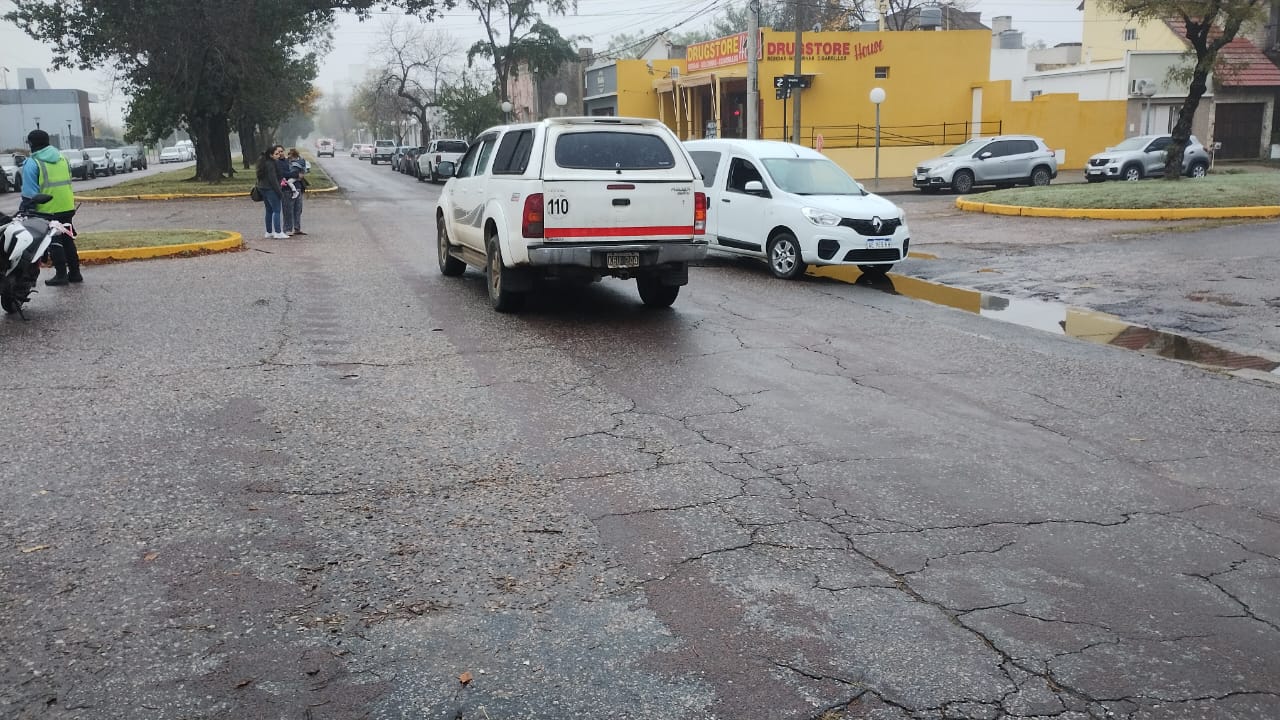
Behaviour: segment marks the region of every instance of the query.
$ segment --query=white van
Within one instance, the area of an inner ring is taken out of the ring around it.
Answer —
[[[866,274],[883,275],[897,262],[907,257],[910,235],[902,208],[868,191],[831,160],[815,150],[785,142],[757,140],[719,139],[690,141],[683,143],[700,171],[708,198],[707,233],[712,250],[765,259],[774,276],[788,280],[802,275],[808,265],[855,265]]]
[[[316,154],[318,158],[327,155],[334,158],[335,150],[334,139],[323,138],[316,141]]]

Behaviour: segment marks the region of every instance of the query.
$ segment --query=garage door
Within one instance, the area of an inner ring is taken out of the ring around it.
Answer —
[[[1221,159],[1255,159],[1261,157],[1261,137],[1263,117],[1265,105],[1260,103],[1240,103],[1236,104],[1216,104],[1215,112],[1214,140],[1221,143],[1221,148],[1215,156]]]

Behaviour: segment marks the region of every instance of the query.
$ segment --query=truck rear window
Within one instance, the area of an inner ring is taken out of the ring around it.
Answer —
[[[663,138],[652,133],[604,132],[573,132],[560,135],[555,145],[555,162],[560,168],[579,169],[625,170],[666,169],[674,167],[674,158],[669,147]]]
[[[460,141],[442,141],[437,144],[437,152],[446,153],[465,153],[468,148],[468,143]]]

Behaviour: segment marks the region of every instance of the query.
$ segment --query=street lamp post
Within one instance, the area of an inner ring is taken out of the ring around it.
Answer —
[[[880,167],[881,124],[880,119],[880,108],[886,97],[885,90],[879,87],[875,87],[870,92],[869,99],[875,106],[875,185],[878,189]]]
[[[35,122],[36,126],[36,129],[41,129],[40,124],[40,117],[38,116],[34,116],[33,118]]]
[[[567,105],[568,99],[567,95],[563,92],[557,92],[554,97],[554,102],[558,109],[558,115],[563,116],[565,106]]]
[[[510,114],[513,107],[512,102],[505,100],[500,103],[500,108],[504,114],[504,121],[509,124],[511,120]]]
[[[67,123],[68,135],[64,147],[71,149],[74,144],[72,138],[71,122],[69,120]]]
[[[1141,95],[1144,97],[1143,134],[1150,134],[1150,107],[1151,99],[1156,93],[1158,88],[1154,83],[1148,82],[1144,82],[1141,88]]]

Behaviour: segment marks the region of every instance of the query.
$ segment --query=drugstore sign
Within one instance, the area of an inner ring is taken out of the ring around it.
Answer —
[[[743,32],[705,42],[689,45],[686,54],[688,71],[692,72],[747,62],[747,33]],[[810,40],[802,43],[803,59],[811,61],[828,61],[861,60],[884,51],[884,40],[861,42]],[[770,61],[784,61],[794,59],[794,41],[776,41],[764,42],[762,31],[757,58]]]
[[[877,40],[870,42],[862,43],[835,41],[805,41],[802,46],[804,60],[821,61],[841,61],[850,59],[861,60],[884,51],[883,40]],[[765,42],[764,55],[768,61],[780,61],[794,59],[795,42]]]
[[[702,70],[740,63],[745,63],[747,59],[747,33],[743,32],[735,35],[719,38],[705,42],[692,44],[687,47],[686,57],[688,71]]]

